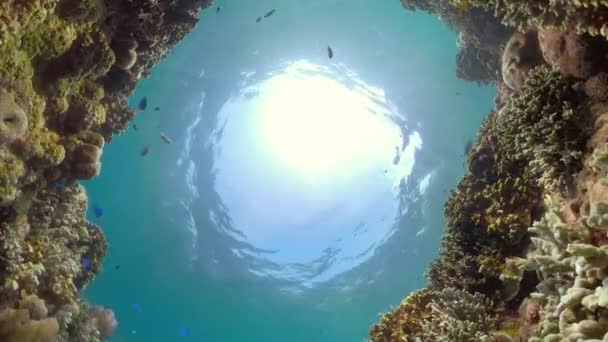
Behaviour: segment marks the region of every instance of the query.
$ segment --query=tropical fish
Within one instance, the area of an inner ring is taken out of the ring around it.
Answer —
[[[185,337],[189,335],[189,330],[185,328],[180,328],[179,331],[180,335]]]
[[[145,110],[147,106],[147,98],[145,95],[140,101],[138,104],[137,111],[140,112],[145,111]]]
[[[172,140],[165,134],[161,132],[160,135],[161,138],[165,143],[170,144],[172,143]]]
[[[261,22],[262,18],[261,17],[257,17],[256,19],[256,23],[257,23]]]
[[[150,145],[147,145],[143,147],[140,151],[140,156],[145,156],[149,153],[150,149]]]
[[[456,96],[460,96],[462,94],[460,92],[456,92],[455,94]]]
[[[332,59],[333,57],[333,51],[331,47],[329,45],[327,49],[329,59]]]
[[[54,187],[55,187],[56,190],[60,190],[65,188],[65,184],[61,182],[56,182]]]
[[[160,111],[160,107],[155,107],[154,110],[156,111]]]
[[[119,270],[121,266],[119,265],[115,265],[114,269],[115,267],[115,270]]]
[[[137,125],[134,123],[132,123],[132,126],[135,131],[137,131]]]
[[[132,305],[135,311],[136,310],[138,312],[142,312],[142,308],[141,305],[136,303],[137,304],[134,304]]]
[[[86,258],[85,257],[82,261],[83,267],[88,271],[92,270],[91,269],[91,263],[90,259]]]
[[[220,13],[221,9],[221,8],[219,5],[216,9],[216,13]]]
[[[470,152],[472,149],[472,147],[473,143],[471,139],[468,139],[464,149],[464,155],[467,156]]]
[[[277,10],[273,9],[269,11],[264,15],[264,18],[267,18],[273,15],[276,11]]]
[[[102,208],[99,205],[95,204],[93,206],[93,211],[96,218],[98,219],[102,217],[104,213]]]

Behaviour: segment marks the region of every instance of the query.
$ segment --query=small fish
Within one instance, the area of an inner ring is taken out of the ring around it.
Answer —
[[[61,190],[65,188],[65,184],[61,182],[56,182],[54,187],[55,187],[56,190]]]
[[[156,111],[160,111],[161,108],[159,107],[155,107],[154,110]]]
[[[135,310],[138,312],[142,312],[142,308],[140,304],[134,304],[132,305],[134,309]]]
[[[145,111],[145,110],[147,106],[147,98],[145,95],[140,101],[138,105],[137,110],[139,112]]]
[[[386,170],[385,168],[384,173],[387,174],[388,172],[387,168]]]
[[[256,19],[256,23],[257,23],[261,22],[262,18],[263,17],[257,17]]]
[[[180,328],[179,331],[180,335],[185,337],[189,335],[189,330],[185,328]]]
[[[216,13],[220,13],[221,9],[221,8],[219,5],[216,9]]]
[[[132,123],[133,130],[137,131],[137,125],[134,123]]]
[[[462,94],[460,92],[456,92],[455,94],[456,96],[460,96]]]
[[[99,205],[95,204],[94,203],[93,208],[94,214],[97,219],[98,219],[102,217],[104,213],[102,208]]]
[[[115,265],[114,269],[115,267],[115,270],[119,270],[121,266],[119,265]]]
[[[150,149],[150,145],[147,145],[143,147],[140,151],[140,156],[145,156],[149,153]]]
[[[161,139],[167,144],[171,144],[172,142],[172,140],[165,134],[161,132],[160,135]]]
[[[91,263],[90,259],[86,258],[85,257],[82,261],[83,267],[88,271],[92,270],[91,269]]]
[[[332,59],[333,57],[333,49],[329,46],[328,45],[327,51],[329,59]]]
[[[273,9],[269,11],[264,15],[264,18],[267,18],[273,15],[276,11],[277,10]]]

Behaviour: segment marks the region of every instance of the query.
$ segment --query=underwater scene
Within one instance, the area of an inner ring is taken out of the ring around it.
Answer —
[[[453,342],[608,341],[608,0],[258,0],[0,0],[0,342],[174,342]]]

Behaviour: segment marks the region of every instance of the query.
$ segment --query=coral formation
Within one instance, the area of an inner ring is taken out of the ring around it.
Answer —
[[[140,78],[149,74],[152,67],[197,24],[199,10],[210,5],[210,0],[86,0],[6,1],[0,3],[0,341],[101,341],[109,338],[116,325],[113,313],[100,307],[90,307],[78,298],[78,292],[100,271],[107,244],[100,228],[85,220],[87,196],[76,180],[92,178],[100,172],[100,158],[105,143],[124,131],[135,114],[126,103]]]
[[[501,67],[503,80],[508,87],[513,90],[518,90],[524,83],[528,76],[529,71],[535,67],[543,63],[543,59],[539,45],[537,32],[533,31],[529,31],[525,33],[516,33],[510,38],[505,47],[502,57],[502,63]]]
[[[400,307],[386,314],[369,332],[373,341],[591,341],[608,340],[608,75],[606,59],[608,55],[608,4],[601,1],[555,1],[545,2],[485,0],[401,0],[407,8],[424,10],[438,15],[459,32],[460,53],[469,55],[468,60],[480,59],[477,70],[462,62],[456,65],[477,72],[477,78],[488,78],[486,65],[494,65],[497,49],[502,57],[502,77],[493,79],[497,89],[495,107],[481,127],[476,144],[467,156],[468,173],[449,197],[445,206],[446,226],[439,255],[428,270],[429,286],[405,300]],[[472,47],[462,43],[464,36],[478,31],[478,24],[466,20],[481,13],[492,14],[503,23],[519,30],[508,41],[497,39],[493,42],[478,40]],[[458,310],[473,302],[479,305],[458,315]],[[483,318],[464,315],[472,312],[484,312]],[[461,78],[475,80],[460,73]],[[485,323],[476,326],[466,322]]]

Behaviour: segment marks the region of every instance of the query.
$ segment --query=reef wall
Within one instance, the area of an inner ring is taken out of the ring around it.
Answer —
[[[497,92],[495,107],[480,129],[476,144],[467,157],[468,172],[451,193],[445,205],[446,224],[440,254],[428,270],[428,287],[412,294],[370,329],[372,342],[410,341],[608,341],[608,40],[608,1],[598,0],[533,1],[515,0],[401,0],[408,10],[423,10],[437,15],[460,35],[456,74],[461,78],[495,85]]]
[[[100,271],[107,244],[100,228],[86,220],[87,196],[78,180],[94,178],[100,171],[100,157],[105,143],[124,131],[135,114],[127,105],[127,98],[133,91],[139,79],[147,75],[155,64],[197,24],[199,11],[210,5],[211,0],[2,0],[0,8],[0,342],[59,341],[90,342],[107,340],[117,324],[110,310],[87,304],[79,298],[78,291]]]

